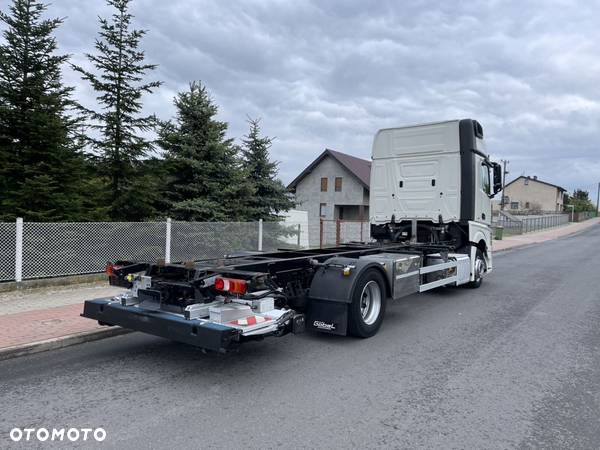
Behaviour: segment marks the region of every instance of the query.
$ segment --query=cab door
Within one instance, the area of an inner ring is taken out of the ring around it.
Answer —
[[[491,185],[490,167],[482,157],[478,155],[475,156],[476,172],[475,217],[474,215],[474,220],[490,226],[491,222]]]

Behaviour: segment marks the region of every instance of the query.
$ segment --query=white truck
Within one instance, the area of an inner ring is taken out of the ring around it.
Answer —
[[[482,127],[476,120],[466,119],[381,130],[376,134],[373,146],[370,200],[372,241],[319,249],[285,250],[268,253],[244,252],[216,260],[204,260],[175,263],[118,261],[107,265],[110,284],[129,288],[128,292],[117,297],[85,301],[83,315],[104,325],[117,325],[216,351],[228,351],[246,341],[301,332],[306,328],[327,333],[371,337],[378,331],[384,318],[387,301],[443,286],[479,287],[485,274],[492,270],[491,239],[491,199],[501,188],[501,169],[486,155]]]
[[[486,152],[482,126],[476,121],[467,119],[380,130],[375,137],[373,148],[370,198],[372,237],[381,241],[405,241],[408,236],[419,242],[452,244],[456,252],[468,255],[471,263],[470,278],[472,285],[479,285],[483,275],[492,270],[491,238],[491,198],[502,188],[502,175],[500,164],[491,162]],[[411,231],[414,224],[417,228],[416,233]]]

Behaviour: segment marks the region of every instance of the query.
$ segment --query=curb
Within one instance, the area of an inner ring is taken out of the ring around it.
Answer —
[[[74,345],[120,335],[132,332],[132,330],[116,327],[110,327],[110,328],[95,330],[73,334],[45,340],[31,343],[4,348],[0,349],[0,361],[52,350],[58,349]]]
[[[9,292],[21,290],[25,290],[52,287],[61,287],[79,284],[85,284],[96,283],[106,281],[106,276],[103,272],[99,273],[67,276],[51,278],[31,279],[24,280],[20,282],[10,281],[0,282],[0,292]]]
[[[548,241],[544,241],[540,242],[534,242],[520,243],[516,245],[502,249],[496,250],[493,249],[493,254],[498,254],[518,249],[522,249],[522,248],[535,245],[541,243],[546,242]]]

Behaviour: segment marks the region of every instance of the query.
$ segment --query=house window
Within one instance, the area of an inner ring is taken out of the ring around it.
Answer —
[[[324,178],[321,178],[321,192],[327,192],[327,181],[328,181],[326,177],[322,177]]]
[[[509,196],[504,196],[502,201],[504,205],[506,205],[510,203],[510,199]]]
[[[512,207],[510,208],[516,210],[519,209],[519,202],[511,202],[510,206]]]
[[[342,177],[336,177],[335,180],[335,192],[341,192],[342,190]]]
[[[531,203],[527,202],[525,204],[525,209],[529,209],[530,208],[530,204]]]
[[[320,217],[322,218],[326,217],[326,208],[327,204],[325,203],[320,203],[320,207],[319,212]]]
[[[526,185],[530,184],[529,183],[529,178],[525,178],[524,183]]]

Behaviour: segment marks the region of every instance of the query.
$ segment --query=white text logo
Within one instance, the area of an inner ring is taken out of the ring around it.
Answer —
[[[336,327],[334,323],[329,324],[322,321],[314,321],[313,324],[313,326],[320,329],[329,330],[335,330]]]
[[[85,441],[93,439],[99,442],[105,441],[106,435],[106,431],[102,428],[67,428],[69,429],[62,428],[58,429],[54,428],[50,429],[46,428],[13,428],[10,432],[10,437],[13,441],[18,442],[22,440],[28,441],[35,440],[42,442],[49,441],[60,441],[67,440],[74,442],[81,440]]]

